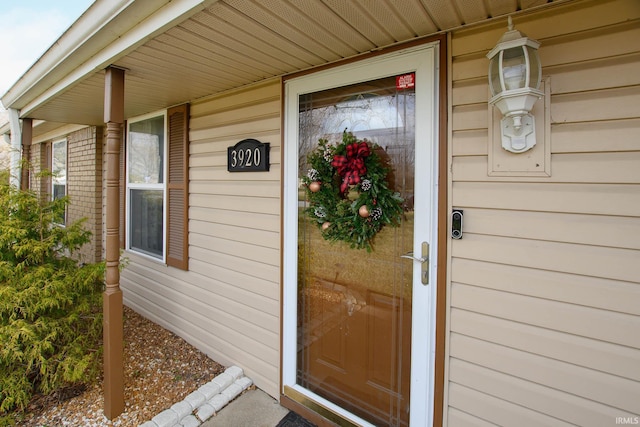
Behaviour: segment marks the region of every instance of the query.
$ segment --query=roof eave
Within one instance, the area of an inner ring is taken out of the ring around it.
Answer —
[[[25,117],[38,106],[95,72],[105,67],[157,34],[189,17],[218,0],[168,0],[149,2],[136,2],[132,0],[96,0],[87,10],[19,79],[1,98],[3,105],[7,108],[14,108],[20,110],[20,116]]]

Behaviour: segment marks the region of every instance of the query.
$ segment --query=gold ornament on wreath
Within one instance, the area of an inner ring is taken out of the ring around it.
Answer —
[[[331,144],[325,139],[319,139],[318,148],[308,155],[307,160],[310,168],[303,179],[309,204],[305,211],[308,217],[316,223],[325,239],[331,241],[344,241],[354,248],[365,248],[371,252],[374,237],[386,225],[397,226],[400,222],[403,210],[403,200],[398,193],[389,188],[389,169],[376,152],[381,149],[366,139],[361,140],[345,130],[340,143]]]

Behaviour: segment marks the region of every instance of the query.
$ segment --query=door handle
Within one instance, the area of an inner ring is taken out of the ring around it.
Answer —
[[[407,252],[406,254],[400,255],[401,258],[410,259],[417,262],[421,263],[421,281],[423,285],[429,285],[429,244],[426,242],[422,242],[422,257],[420,258],[415,257],[413,251]]]
[[[428,261],[428,257],[417,258],[412,255],[414,255],[413,251],[411,251],[399,256],[402,258],[409,259],[411,259],[418,262],[423,263],[427,261]]]

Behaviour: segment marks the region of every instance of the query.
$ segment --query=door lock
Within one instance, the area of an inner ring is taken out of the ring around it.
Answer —
[[[429,285],[429,244],[426,242],[422,242],[422,257],[420,258],[415,257],[413,251],[411,251],[403,255],[400,255],[401,258],[411,259],[421,264],[421,281],[423,285]]]

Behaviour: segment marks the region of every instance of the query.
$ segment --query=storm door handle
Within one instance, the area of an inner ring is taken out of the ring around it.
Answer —
[[[418,262],[423,263],[427,261],[428,261],[428,255],[427,257],[417,258],[412,255],[414,255],[413,251],[411,251],[399,256],[402,258],[409,259],[411,259]]]
[[[420,258],[415,257],[413,251],[407,252],[406,254],[400,255],[401,258],[410,259],[417,262],[421,263],[421,281],[423,285],[428,285],[429,281],[429,244],[426,242],[422,242],[422,257]]]

